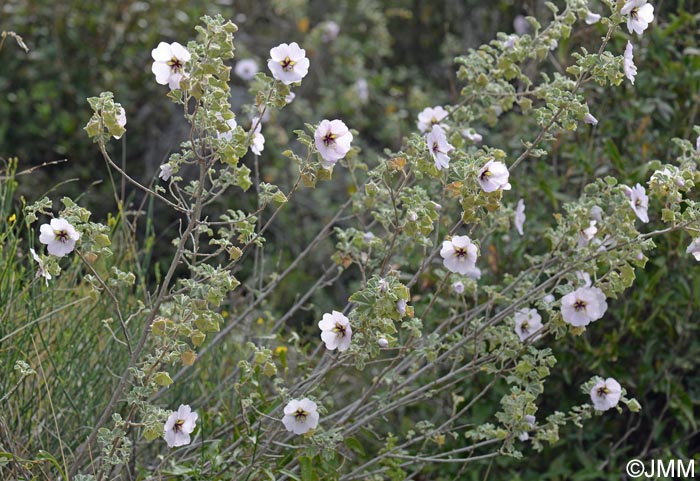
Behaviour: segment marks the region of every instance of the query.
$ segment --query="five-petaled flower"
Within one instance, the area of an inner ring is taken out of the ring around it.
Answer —
[[[638,183],[634,188],[626,188],[626,194],[629,198],[630,204],[636,215],[643,223],[649,223],[648,210],[648,203],[649,199],[643,186]]]
[[[509,176],[509,172],[505,164],[498,161],[490,160],[483,166],[478,175],[478,180],[482,188],[486,192],[493,192],[500,189],[505,190],[510,190],[512,185],[508,182]]]
[[[654,7],[645,0],[627,0],[620,12],[623,15],[629,15],[627,22],[627,27],[630,34],[634,32],[640,35],[646,30],[648,26],[654,19]]]
[[[237,62],[234,68],[234,73],[239,77],[244,80],[248,81],[253,79],[259,70],[258,66],[256,61],[252,59],[244,59]]]
[[[470,237],[466,236],[455,236],[450,240],[444,241],[441,249],[440,254],[443,259],[443,264],[449,271],[465,275],[474,272],[477,256],[477,247],[472,243]]]
[[[308,57],[307,59],[305,50],[300,48],[296,41],[290,44],[283,43],[275,47],[270,50],[270,58],[268,61],[268,67],[274,78],[281,81],[287,85],[301,81],[307,75],[310,63]]]
[[[40,228],[40,242],[47,245],[48,253],[57,257],[61,257],[73,251],[76,241],[80,239],[80,235],[69,222],[62,218],[55,218],[50,221],[50,224],[43,224]]]
[[[173,175],[174,171],[171,165],[167,163],[161,165],[160,168],[159,178],[163,180],[164,181],[168,181],[172,175]]]
[[[254,154],[259,156],[264,149],[265,139],[261,132],[262,124],[262,119],[256,117],[252,119],[252,127],[254,127],[251,140],[251,145],[250,149]]]
[[[44,263],[40,257],[38,256],[33,248],[30,248],[30,252],[34,260],[38,265],[38,269],[36,274],[36,278],[43,277],[45,278],[46,285],[48,286],[48,283],[52,278],[51,274],[46,270]]]
[[[696,261],[700,261],[700,237],[696,238],[695,238],[687,248],[686,251],[687,254],[692,254],[696,260]]]
[[[522,198],[518,201],[514,215],[514,222],[516,229],[521,237],[523,234],[523,226],[526,219],[525,210],[524,200]]]
[[[318,327],[322,330],[321,339],[325,344],[327,349],[332,350],[345,351],[350,347],[352,334],[352,329],[348,318],[340,312],[334,310],[330,313],[324,314],[322,320],[318,322]]]
[[[598,411],[605,411],[614,407],[618,404],[621,396],[621,386],[614,378],[608,378],[605,380],[601,380],[595,384],[591,390],[590,394],[594,407]]]
[[[177,447],[189,444],[191,441],[190,434],[194,431],[198,417],[197,413],[192,411],[189,405],[183,405],[181,404],[177,411],[172,412],[168,418],[164,426],[164,438],[169,447]]]
[[[152,67],[152,71],[156,77],[156,82],[162,85],[169,85],[171,90],[179,89],[181,80],[185,75],[184,65],[190,60],[191,56],[187,49],[177,42],[170,44],[164,42],[160,42],[157,48],[152,50],[152,57],[154,60]]]
[[[536,309],[528,308],[521,309],[516,312],[514,317],[515,323],[515,331],[521,341],[524,341],[542,328],[541,316]]]
[[[331,121],[324,119],[319,125],[315,131],[314,135],[316,147],[322,158],[322,166],[327,169],[333,167],[337,161],[343,158],[350,151],[353,136],[344,122],[336,119]]]
[[[601,289],[597,287],[582,287],[562,297],[561,302],[561,312],[564,321],[574,326],[579,327],[587,326],[590,322],[598,320],[602,318],[607,309],[607,304],[605,295]]]
[[[439,124],[443,119],[447,117],[448,113],[444,108],[440,106],[434,107],[429,107],[420,112],[418,116],[418,120],[417,125],[421,132],[425,132],[431,129],[435,125]]]
[[[625,75],[630,81],[633,85],[637,74],[637,68],[634,63],[633,54],[633,47],[632,43],[628,39],[626,47],[623,58],[623,71]]]
[[[427,144],[435,165],[438,170],[449,168],[449,158],[448,153],[455,149],[450,143],[448,143],[444,130],[437,124],[432,126],[431,130],[427,135]]]
[[[319,420],[319,416],[316,403],[306,398],[299,400],[292,400],[284,407],[284,415],[282,422],[287,430],[297,435],[304,434],[310,430],[316,428]]]

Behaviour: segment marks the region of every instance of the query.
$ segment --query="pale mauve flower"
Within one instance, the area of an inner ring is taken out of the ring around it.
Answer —
[[[184,65],[190,60],[191,56],[187,49],[177,42],[170,44],[164,42],[160,42],[157,48],[152,50],[152,57],[154,61],[152,65],[152,71],[156,77],[156,82],[162,85],[168,85],[172,91],[180,88],[180,81],[186,76]]]
[[[284,416],[282,420],[286,430],[298,435],[307,433],[308,431],[316,428],[319,420],[319,416],[316,403],[306,398],[299,400],[292,400],[284,407]]]
[[[342,352],[346,350],[350,347],[352,335],[352,329],[348,318],[340,312],[334,310],[330,313],[324,314],[322,320],[318,323],[318,327],[322,330],[321,338],[328,350],[333,350],[337,349]]]
[[[270,54],[271,59],[268,62],[268,67],[274,78],[281,81],[287,85],[301,81],[307,75],[310,63],[308,57],[307,59],[305,50],[300,48],[296,41],[290,44],[283,43],[271,49]]]
[[[57,257],[62,257],[73,251],[76,243],[81,236],[69,222],[62,218],[54,218],[47,224],[43,224],[40,228],[40,234],[39,241],[47,246],[48,253]]]
[[[618,404],[621,396],[621,386],[614,378],[608,378],[605,380],[600,380],[591,390],[590,394],[594,407],[598,411],[605,411],[614,407]]]
[[[196,422],[198,418],[198,414],[192,411],[189,405],[180,405],[177,411],[172,412],[168,418],[164,426],[164,438],[169,447],[177,447],[189,444],[191,442],[190,435],[194,430],[196,426]]]
[[[636,33],[640,36],[647,29],[649,24],[654,20],[654,7],[645,0],[627,0],[620,12],[623,15],[629,15],[627,22],[627,26],[629,33]]]

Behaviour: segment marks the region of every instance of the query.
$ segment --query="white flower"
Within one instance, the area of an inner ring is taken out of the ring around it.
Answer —
[[[525,341],[529,337],[543,327],[540,314],[538,313],[536,309],[526,308],[517,311],[514,316],[515,324],[515,331],[521,341]]]
[[[328,21],[323,24],[323,32],[320,38],[325,42],[329,42],[333,40],[338,36],[340,29],[339,25],[333,21]]]
[[[260,155],[264,149],[265,139],[261,132],[262,124],[262,120],[257,117],[252,119],[252,125],[255,129],[252,136],[251,143],[251,151],[256,155]]]
[[[300,48],[295,41],[290,44],[283,43],[271,49],[270,54],[271,59],[268,62],[268,67],[274,78],[281,81],[287,85],[300,81],[307,75],[309,67],[309,62],[305,50]]]
[[[369,88],[367,80],[363,78],[361,78],[356,81],[354,86],[357,96],[361,103],[366,103],[369,98]]]
[[[259,70],[258,64],[255,60],[251,59],[244,59],[237,62],[234,68],[234,73],[239,77],[244,80],[248,81],[253,79]]]
[[[515,45],[515,43],[517,36],[515,35],[509,35],[504,45],[505,49],[513,49]]]
[[[310,430],[316,428],[319,420],[319,416],[316,403],[306,398],[299,400],[291,400],[284,409],[284,415],[282,422],[287,430],[297,435],[304,434]]]
[[[597,221],[591,220],[588,227],[584,229],[580,229],[578,233],[578,247],[585,247],[598,231],[596,227]]]
[[[380,338],[377,342],[380,348],[387,348],[389,345],[389,343],[387,339],[385,338]]]
[[[523,235],[523,226],[526,219],[525,210],[524,200],[519,198],[516,208],[514,216],[514,222],[516,229],[521,236]]]
[[[576,327],[582,327],[587,325],[591,322],[601,319],[607,309],[606,296],[599,287],[582,287],[564,296],[561,300],[561,312],[564,321]]]
[[[505,190],[510,190],[512,185],[508,182],[509,176],[509,171],[504,163],[491,160],[485,164],[479,172],[478,176],[478,180],[482,188],[486,192],[493,192],[500,189]]]
[[[55,218],[50,221],[50,224],[43,224],[40,228],[40,242],[47,245],[48,253],[57,257],[61,257],[73,251],[76,241],[80,239],[80,234],[76,231],[72,225],[62,218]]]
[[[189,405],[180,405],[177,411],[172,412],[168,418],[164,426],[164,438],[169,447],[177,447],[189,444],[191,442],[190,435],[194,430],[196,426],[196,422],[198,418],[198,414],[192,411]]]
[[[126,114],[124,108],[120,106],[116,116],[117,124],[121,127],[125,127],[125,126],[127,122]],[[112,136],[116,139],[120,139],[122,135],[116,136],[118,135],[114,135]]]
[[[385,278],[380,278],[378,284],[380,292],[384,293],[387,291],[388,287],[388,286],[387,282]]]
[[[476,280],[480,279],[481,275],[481,270],[477,267],[471,267],[467,269],[463,273],[466,277],[471,279]]]
[[[549,304],[555,301],[555,299],[554,295],[550,294],[548,294],[543,297],[543,301],[544,303]]]
[[[328,350],[334,350],[337,348],[341,352],[346,350],[350,347],[352,334],[352,329],[348,318],[340,312],[334,310],[331,314],[328,313],[324,314],[322,320],[318,322],[318,327],[322,330],[321,338]]]
[[[463,129],[461,132],[462,136],[468,140],[475,143],[480,143],[483,139],[482,135],[478,133],[473,129],[469,128],[471,129]]]
[[[586,16],[585,23],[589,25],[595,24],[596,23],[601,19],[601,15],[588,11]]]
[[[699,151],[700,153],[700,134],[696,139],[696,151]]]
[[[319,125],[314,134],[315,140],[315,144],[323,160],[322,164],[324,168],[330,169],[336,162],[344,157],[348,153],[351,148],[351,143],[353,139],[353,135],[343,121],[335,119],[331,121],[324,119]]]
[[[634,84],[637,72],[637,68],[634,63],[633,56],[633,47],[630,41],[628,39],[626,46],[623,59],[623,69],[625,76],[629,79],[632,84]]]
[[[228,131],[224,132],[217,132],[217,138],[229,141],[232,139],[234,130],[237,126],[237,122],[234,117],[225,121],[229,129]]]
[[[477,258],[477,247],[473,244],[468,236],[456,236],[448,241],[444,241],[441,249],[440,254],[443,259],[443,264],[449,271],[465,275],[473,271]]]
[[[594,126],[598,124],[598,120],[591,114],[590,113],[586,113],[583,120],[587,124],[594,125]]]
[[[693,240],[686,250],[686,254],[691,254],[695,257],[696,261],[700,261],[700,237],[698,237]]]
[[[47,287],[48,283],[52,278],[51,274],[47,271],[41,258],[38,256],[33,248],[30,248],[30,252],[34,260],[38,265],[38,269],[35,277],[44,277]]]
[[[156,77],[156,82],[162,85],[169,85],[171,90],[179,89],[181,80],[185,75],[184,65],[190,60],[191,56],[187,49],[177,42],[170,44],[164,42],[160,42],[157,48],[152,50],[152,57],[154,60],[152,67],[152,71]]]
[[[627,27],[630,34],[634,32],[640,35],[646,30],[648,26],[654,19],[654,7],[645,0],[627,0],[620,12],[623,15],[629,15],[627,22]]]
[[[587,272],[579,270],[575,274],[578,281],[582,284],[583,284],[583,287],[590,287],[592,284],[591,275]]]
[[[513,25],[515,33],[519,35],[527,34],[530,28],[530,25],[525,16],[521,15],[517,15],[513,21]]]
[[[418,220],[418,216],[414,211],[410,212],[408,217],[409,221],[414,222],[415,222]]]
[[[605,411],[614,407],[618,404],[621,394],[621,386],[614,378],[608,378],[605,380],[600,380],[591,390],[590,394],[594,407],[598,411]]]
[[[295,99],[296,95],[294,92],[290,92],[285,98],[286,103],[289,104]]]
[[[444,108],[440,106],[430,107],[426,108],[418,114],[418,120],[417,125],[421,132],[425,132],[429,130],[432,126],[438,124],[446,117],[447,117],[448,113]]]
[[[590,217],[598,222],[602,222],[602,215],[603,211],[602,208],[597,205],[595,205],[590,209],[589,213]]]
[[[160,169],[159,178],[160,178],[164,181],[168,181],[173,174],[174,173],[173,168],[169,165],[171,164],[161,164]]]
[[[445,169],[449,167],[449,158],[448,153],[455,149],[453,146],[447,142],[447,139],[443,129],[438,125],[433,125],[431,130],[426,139],[428,146],[436,168],[439,170]]]
[[[369,242],[375,238],[375,235],[371,232],[365,232],[363,235],[363,239],[365,242]]]
[[[535,416],[531,415],[525,415],[523,419],[528,426],[528,430],[534,428],[536,420]],[[524,431],[519,434],[518,438],[523,442],[528,440],[529,439],[529,435],[527,431]]]
[[[436,211],[440,211],[442,209],[442,205],[433,201],[431,201],[432,204]]]
[[[407,301],[402,299],[401,299],[396,302],[396,308],[399,313],[402,317],[406,315]]]
[[[456,294],[461,294],[464,292],[465,288],[464,284],[460,281],[457,281],[452,284],[452,288]]]
[[[644,187],[637,183],[635,187],[631,189],[627,188],[626,192],[630,199],[630,204],[636,215],[643,223],[649,223],[648,212],[648,200],[649,200]]]

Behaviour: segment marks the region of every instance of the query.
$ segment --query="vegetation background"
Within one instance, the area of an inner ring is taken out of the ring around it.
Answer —
[[[115,230],[116,259],[159,278],[159,261],[172,247],[163,241],[176,229],[175,219],[110,175],[98,151],[81,130],[91,111],[85,99],[109,89],[126,109],[128,132],[110,153],[145,185],[153,181],[160,165],[178,146],[186,125],[150,72],[150,51],[161,41],[187,41],[202,14],[221,14],[238,24],[236,59],[254,58],[263,71],[270,47],[292,40],[306,48],[313,66],[292,104],[265,125],[264,179],[289,188],[293,169],[282,155],[290,135],[284,126],[301,125],[311,117],[340,118],[358,131],[363,161],[372,166],[384,148],[399,149],[403,136],[414,130],[417,113],[427,106],[451,104],[457,97],[454,57],[495,37],[497,31],[511,33],[516,15],[547,16],[541,1],[411,0],[130,1],[90,2],[81,1],[7,0],[0,7],[0,29],[19,33],[30,49],[26,54],[9,37],[0,51],[0,152],[3,173],[0,200],[0,449],[33,460],[39,472],[50,473],[64,446],[77,444],[100,409],[125,361],[116,354],[119,346],[104,339],[109,303],[77,288],[81,269],[67,267],[52,291],[26,285],[28,241],[32,235],[19,218],[22,206],[44,196],[77,198],[98,220],[119,218],[114,197],[127,199],[125,210],[143,210],[147,218],[131,239]],[[581,430],[562,431],[560,441],[542,452],[526,451],[527,460],[500,458],[471,465],[463,472],[449,464],[433,468],[442,479],[617,480],[628,459],[700,458],[700,375],[700,265],[684,253],[688,237],[678,233],[659,239],[655,254],[623,298],[610,300],[605,329],[590,330],[571,342],[554,344],[558,365],[549,381],[545,410],[564,409],[581,401],[581,393],[568,387],[595,370],[617,378],[644,407],[639,414],[604,415]],[[671,159],[673,137],[689,138],[700,114],[700,0],[654,2],[656,19],[635,48],[636,82],[589,97],[588,105],[600,124],[559,136],[550,156],[530,160],[519,174],[517,190],[527,205],[528,226],[551,225],[550,211],[579,196],[585,183],[608,174],[630,185],[649,177],[651,161]],[[283,265],[297,254],[352,191],[355,182],[341,175],[333,184],[295,199],[295,208],[282,211],[269,235],[266,249],[279,254],[276,262]],[[231,337],[163,398],[180,399],[177,389],[188,389],[188,398],[223,398],[220,382],[237,361],[232,355],[239,340]],[[261,331],[325,271],[335,247],[330,239],[283,283],[257,320]],[[556,72],[571,64],[573,48],[596,45],[604,31],[600,24],[583,28],[551,53],[545,68]],[[507,117],[475,128],[490,145],[518,147],[520,135],[537,132],[537,126],[510,122]],[[348,299],[352,284],[316,295],[307,311],[293,319],[296,329],[313,331],[319,314]],[[486,255],[493,276],[518,263],[523,254],[505,239]],[[233,76],[232,103],[242,125],[247,121],[240,107],[249,100],[249,83]],[[13,369],[17,359],[26,359],[39,373],[34,382],[17,383],[23,375]],[[52,163],[11,180],[12,156],[19,159],[17,171]],[[328,20],[341,26],[338,37],[328,42],[323,32]],[[254,196],[227,199],[227,207],[253,206]],[[356,83],[360,78],[368,81],[369,101],[358,99]],[[146,283],[121,293],[125,302],[150,288]],[[148,239],[135,256],[130,248],[138,236]],[[610,46],[621,53],[626,40],[621,33]],[[27,300],[21,307],[8,301],[18,295]],[[230,310],[245,296],[237,291]],[[490,394],[496,404],[503,390]]]

